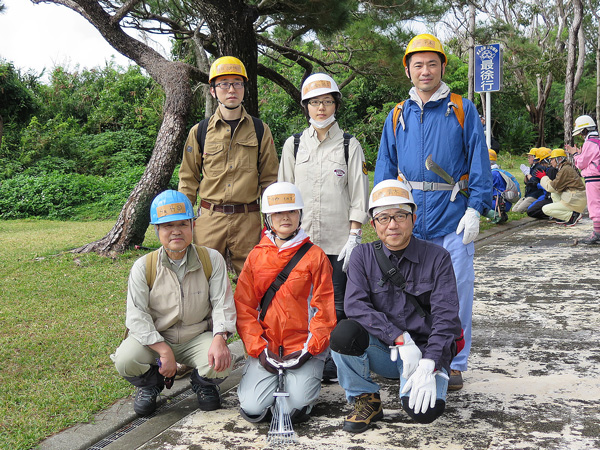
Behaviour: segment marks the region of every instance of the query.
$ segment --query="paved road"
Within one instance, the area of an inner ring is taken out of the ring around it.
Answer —
[[[600,272],[598,268],[600,246],[588,247],[573,243],[591,232],[591,220],[585,219],[572,228],[525,220],[496,230],[513,228],[510,232],[481,235],[476,246],[476,278],[472,352],[469,371],[464,374],[465,386],[461,391],[450,393],[445,414],[431,425],[418,425],[411,422],[398,403],[396,383],[381,379],[385,418],[371,430],[356,436],[341,431],[341,422],[349,410],[338,384],[324,386],[310,422],[294,427],[299,440],[294,449],[384,450],[389,449],[488,449],[498,450],[569,449],[600,449],[600,354],[598,330],[600,326]],[[238,373],[228,379],[230,390],[224,394],[224,410],[203,412],[196,409],[194,396],[189,396],[186,383],[179,383],[180,400],[164,406],[153,418],[120,428],[123,421],[131,420],[131,400],[125,401],[98,417],[94,425],[82,425],[66,431],[43,443],[41,450],[84,449],[119,427],[117,434],[91,448],[157,450],[268,449],[265,439],[269,424],[252,425],[240,418],[235,387]]]

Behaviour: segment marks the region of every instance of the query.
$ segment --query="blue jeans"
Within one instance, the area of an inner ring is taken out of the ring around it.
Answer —
[[[399,357],[395,362],[390,359],[390,348],[378,339],[370,335],[368,348],[364,354],[360,356],[345,355],[332,351],[332,357],[338,368],[338,377],[340,386],[345,390],[347,401],[352,402],[354,398],[365,393],[379,393],[379,385],[371,379],[371,372],[390,379],[400,379],[399,396],[408,397],[410,393],[400,394],[407,380],[401,376],[403,364]],[[437,390],[436,399],[446,401],[448,381],[442,377],[435,376]]]

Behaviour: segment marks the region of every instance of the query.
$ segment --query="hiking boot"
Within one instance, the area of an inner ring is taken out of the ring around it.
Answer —
[[[213,384],[209,384],[205,385],[196,383],[192,383],[192,390],[196,393],[199,407],[200,410],[205,411],[211,411],[216,410],[221,408],[221,398],[218,386]]]
[[[587,238],[581,240],[580,242],[583,244],[593,245],[596,244],[600,244],[600,233],[595,232],[591,232],[593,233]]]
[[[451,369],[450,374],[448,386],[448,390],[450,391],[454,391],[462,389],[463,385],[463,380],[462,376],[461,371]]]
[[[153,413],[157,409],[156,400],[157,396],[160,394],[163,388],[162,386],[150,386],[146,387],[141,387],[137,388],[136,395],[134,401],[134,410],[137,415],[142,417],[147,416]]]
[[[575,225],[581,220],[583,215],[582,214],[577,212],[573,212],[571,217],[564,225],[568,227],[571,227]]]
[[[379,393],[365,393],[355,398],[354,409],[352,413],[345,418],[343,426],[343,430],[353,433],[360,433],[366,431],[369,427],[370,423],[382,419],[383,415],[382,405]]]
[[[338,382],[337,367],[330,355],[325,362],[324,368],[322,376],[322,382],[328,382],[333,383]]]
[[[184,377],[194,369],[195,368],[184,364],[176,363],[177,367],[177,369],[175,377],[176,380],[180,379]]]

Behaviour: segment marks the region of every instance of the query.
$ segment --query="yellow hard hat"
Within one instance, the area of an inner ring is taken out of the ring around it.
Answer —
[[[564,150],[565,149],[557,148],[551,151],[550,158],[565,157],[567,156]]]
[[[247,73],[244,65],[238,58],[230,56],[225,56],[215,60],[211,66],[209,74],[209,83],[215,78],[220,76],[229,75],[237,75],[243,77],[247,82],[248,78]]]
[[[527,155],[531,155],[535,157],[537,157],[537,151],[540,149],[536,148],[531,148],[529,152],[528,151]]]
[[[536,158],[541,161],[547,158],[551,155],[552,151],[548,148],[544,147],[542,147],[538,149],[536,154]]]
[[[490,162],[491,161],[497,161],[497,153],[492,149],[488,149],[489,155]]]
[[[423,52],[436,52],[442,56],[442,63],[444,63],[448,60],[444,51],[441,42],[434,36],[430,34],[420,34],[412,38],[407,47],[403,59],[403,63],[405,67],[407,66],[406,57],[414,53]]]

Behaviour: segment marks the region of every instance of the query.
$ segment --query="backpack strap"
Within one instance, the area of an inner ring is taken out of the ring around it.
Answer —
[[[204,273],[207,281],[209,281],[212,274],[213,267],[210,258],[209,253],[206,247],[193,244],[196,250],[203,267]]]
[[[346,165],[348,165],[349,155],[349,144],[351,139],[353,135],[346,132],[343,133],[344,143],[343,141],[344,149],[344,154]],[[296,133],[293,135],[294,139],[294,158],[295,160],[299,148],[300,140],[302,133]]]
[[[404,277],[397,268],[396,268],[385,254],[383,250],[383,245],[382,241],[374,241],[373,245],[375,256],[379,267],[383,274],[382,278],[378,281],[378,285],[381,287],[389,280],[403,291],[406,296],[407,300],[411,302],[421,317],[425,317],[427,313],[424,307],[415,296],[405,291],[406,281]]]
[[[196,135],[196,139],[198,144],[200,148],[200,154],[202,157],[203,153],[207,131],[209,120],[209,118],[204,119],[198,123],[198,126]]]
[[[154,282],[156,278],[158,255],[159,250],[156,250],[146,255],[146,278],[147,284],[150,290],[153,288]]]
[[[259,320],[264,320],[267,309],[280,287],[284,284],[292,270],[313,245],[309,240],[301,246],[271,284],[265,293],[262,299],[261,298]]]
[[[393,114],[393,128],[394,136],[396,136],[396,130],[399,118],[403,113],[403,105],[405,101],[401,101],[394,107]]]
[[[464,129],[465,116],[463,104],[463,98],[459,95],[451,92],[450,96],[450,100],[455,106],[454,111],[457,119],[462,128]]]

